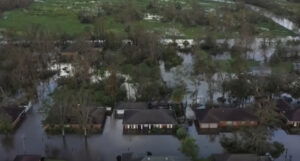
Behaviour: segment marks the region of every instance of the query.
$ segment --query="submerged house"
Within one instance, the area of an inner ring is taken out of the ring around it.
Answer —
[[[300,126],[300,109],[298,104],[292,104],[289,102],[283,99],[279,99],[278,101],[277,99],[277,105],[278,111],[285,119],[287,127],[294,128],[299,128]]]
[[[89,113],[89,119],[87,122],[87,127],[94,132],[98,132],[103,130],[106,118],[106,109],[104,108],[92,108]],[[64,127],[67,129],[81,129],[81,125],[80,120],[74,113],[70,112],[69,111],[66,115],[64,120],[63,121]],[[46,119],[44,127],[46,131],[50,131],[49,132],[56,129],[60,129],[62,125],[62,122],[60,118],[55,118],[57,117],[61,117],[56,115],[52,119],[51,116]]]
[[[176,118],[173,111],[165,109],[145,109],[143,110],[126,110],[124,114],[123,123],[123,132],[126,133],[147,133],[145,134],[160,132],[165,133],[169,133],[173,132],[176,127],[177,123]]]
[[[115,111],[115,117],[120,119],[123,118],[124,114],[126,110],[136,110],[147,109],[149,108],[149,104],[146,102],[121,102],[117,104],[115,108],[116,108]]]
[[[271,158],[268,156],[259,156],[255,154],[216,154],[212,156],[212,161],[271,161]]]
[[[284,112],[283,114],[286,119],[287,123],[287,126],[295,128],[300,128],[300,108],[296,108],[298,109],[289,110]]]
[[[211,109],[199,109],[195,110],[196,116],[197,125],[198,123],[200,129],[210,129],[227,128],[234,127],[238,128],[239,127],[252,126],[256,126],[258,125],[258,121],[257,117],[249,112],[245,109],[237,108],[215,108]]]
[[[22,122],[26,115],[26,108],[17,106],[10,106],[6,107],[0,107],[0,113],[2,113],[7,116],[7,117],[10,121],[12,125],[14,128],[19,124]]]

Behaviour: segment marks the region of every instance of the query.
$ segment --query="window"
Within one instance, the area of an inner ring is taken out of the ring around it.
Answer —
[[[232,126],[233,122],[231,121],[226,121],[226,125],[231,126]]]

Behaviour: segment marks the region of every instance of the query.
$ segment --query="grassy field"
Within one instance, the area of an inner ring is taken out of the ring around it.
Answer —
[[[13,30],[16,34],[21,34],[33,25],[39,25],[51,32],[60,33],[64,33],[75,36],[93,27],[93,25],[81,24],[78,18],[78,13],[82,11],[90,11],[97,10],[100,5],[105,2],[116,3],[122,1],[126,2],[126,0],[40,0],[35,2],[29,7],[25,9],[21,9],[5,12],[0,20],[0,29],[8,29]],[[191,38],[200,37],[208,32],[206,26],[187,27],[175,22],[169,23],[165,23],[157,21],[142,20],[134,23],[144,26],[146,29],[164,34],[170,29],[179,31],[186,38]],[[284,36],[293,35],[293,33],[270,21],[264,22],[266,23],[258,24],[259,34],[258,36]],[[125,25],[117,21],[112,17],[107,17],[104,22],[110,30],[118,33],[125,34]],[[215,10],[224,5],[224,3],[205,0],[199,2],[204,9],[208,11],[211,10]],[[150,0],[133,0],[137,6],[145,8]],[[216,37],[223,37],[225,33],[217,33]],[[181,4],[185,4],[185,0],[177,0]],[[238,36],[238,33],[231,33],[232,37]],[[165,3],[163,0],[159,3]]]

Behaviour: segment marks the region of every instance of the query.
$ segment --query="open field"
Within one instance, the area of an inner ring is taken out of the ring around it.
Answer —
[[[115,3],[126,2],[122,0],[47,0],[40,0],[35,2],[29,7],[25,9],[18,9],[6,12],[2,16],[0,23],[0,29],[7,29],[11,30],[15,33],[20,34],[24,33],[31,25],[39,25],[51,32],[58,33],[65,33],[69,35],[74,36],[84,32],[85,31],[89,31],[93,29],[93,24],[82,24],[78,18],[78,14],[81,12],[97,12],[101,9],[101,5],[106,2]],[[189,38],[194,38],[201,37],[210,31],[206,25],[187,26],[177,22],[163,22],[156,20],[145,20],[143,19],[138,21],[132,22],[133,25],[142,25],[148,30],[157,32],[162,34],[168,36],[166,33],[170,30],[175,30],[181,33],[182,37]],[[293,35],[292,31],[287,30],[271,21],[267,19],[266,20],[255,25],[257,36],[261,37],[268,36],[286,36]],[[123,34],[126,34],[124,30],[126,25],[116,20],[115,16],[106,16],[103,23],[112,31]],[[211,12],[215,12],[219,8],[227,5],[226,3],[204,0],[199,3],[203,10],[208,13]],[[132,3],[144,13],[147,13],[146,6],[149,4],[150,0],[132,0]],[[192,7],[185,1],[179,0],[176,2],[187,8]],[[225,37],[224,33],[220,32],[215,32],[215,37]],[[230,37],[235,37],[239,35],[235,30],[234,32],[229,33]],[[166,1],[159,1],[159,3],[170,3]]]

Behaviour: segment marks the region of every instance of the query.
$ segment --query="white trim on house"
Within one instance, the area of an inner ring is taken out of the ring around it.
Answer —
[[[218,128],[218,123],[200,123],[200,128],[205,129],[214,129]]]
[[[117,114],[118,115],[124,115],[125,111],[124,109],[118,109],[116,110]]]
[[[123,126],[125,127],[123,128],[128,129],[148,129],[157,128],[161,129],[165,128],[167,129],[171,129],[175,127],[175,125],[171,124],[127,124]]]

